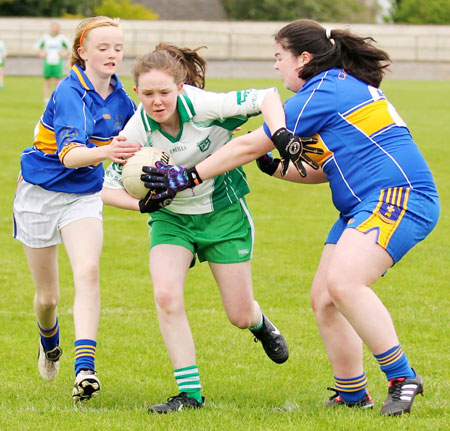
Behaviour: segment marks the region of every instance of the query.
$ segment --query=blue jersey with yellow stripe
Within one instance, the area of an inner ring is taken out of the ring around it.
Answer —
[[[324,150],[324,154],[310,156],[320,164],[327,177],[331,188],[334,205],[344,215],[349,214],[361,202],[374,195],[378,196],[381,190],[396,187],[401,187],[419,190],[430,195],[437,196],[436,188],[430,171],[417,146],[414,142],[406,125],[380,89],[371,86],[346,73],[341,69],[333,68],[317,75],[306,82],[301,90],[285,102],[287,128],[298,136],[316,136],[319,141],[318,145]],[[270,136],[267,126],[265,126],[266,133]]]
[[[48,190],[53,191],[72,193],[92,193],[100,191],[103,183],[104,171],[102,163],[85,167],[71,169],[64,166],[61,162],[68,151],[75,147],[82,146],[90,148],[109,144],[113,137],[117,136],[136,109],[135,104],[125,91],[116,74],[110,80],[114,88],[111,94],[105,99],[98,94],[80,66],[74,64],[69,76],[62,80],[55,90],[46,108],[35,129],[35,140],[32,147],[24,150],[21,159],[21,169],[23,178],[30,183],[38,185]]]

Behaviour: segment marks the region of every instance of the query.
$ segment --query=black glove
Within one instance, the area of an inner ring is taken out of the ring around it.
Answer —
[[[263,172],[271,176],[274,174],[278,167],[281,161],[281,160],[277,158],[273,158],[272,152],[269,152],[264,155],[256,159],[256,163],[259,169]]]
[[[139,201],[139,208],[141,213],[151,213],[167,206],[171,204],[174,197],[175,197],[176,193],[174,193],[165,197],[157,199],[151,197],[157,192],[152,188],[143,199]]]
[[[286,175],[290,161],[292,161],[302,178],[306,176],[306,170],[302,163],[303,161],[316,170],[319,168],[319,165],[309,157],[306,153],[322,155],[323,151],[322,149],[309,146],[318,142],[317,138],[311,137],[305,138],[299,137],[294,135],[285,128],[281,128],[275,132],[271,138],[281,157],[282,169],[282,176]]]

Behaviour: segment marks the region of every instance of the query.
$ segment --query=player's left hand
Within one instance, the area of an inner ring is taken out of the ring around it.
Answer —
[[[201,179],[194,167],[187,169],[177,165],[169,165],[163,162],[158,162],[154,165],[157,167],[144,166],[142,170],[145,174],[141,175],[141,180],[144,181],[146,187],[152,188],[157,190],[160,192],[153,195],[151,199],[159,199],[168,197],[173,194],[188,188],[192,188],[202,183]]]
[[[306,154],[323,154],[323,149],[310,146],[318,142],[317,138],[311,137],[299,137],[294,135],[285,128],[281,128],[272,135],[272,140],[275,146],[280,153],[282,168],[281,176],[285,176],[287,172],[289,164],[291,160],[302,177],[306,177],[306,170],[302,163],[305,162],[315,170],[319,169],[319,165]]]
[[[260,170],[268,175],[273,176],[281,162],[282,161],[278,158],[274,158],[271,151],[256,159],[256,162],[257,166]]]

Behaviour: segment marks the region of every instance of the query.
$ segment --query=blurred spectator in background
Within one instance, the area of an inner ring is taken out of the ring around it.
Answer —
[[[4,86],[3,72],[3,68],[5,63],[5,59],[7,55],[7,53],[5,45],[3,41],[3,40],[0,39],[0,88],[1,90]]]
[[[60,33],[60,25],[54,21],[50,27],[50,34],[44,34],[38,41],[36,45],[39,57],[44,59],[43,69],[44,83],[44,103],[47,104],[53,90],[62,78],[64,74],[63,58],[68,56],[70,43],[64,35]],[[52,85],[52,80],[54,81],[53,86]]]

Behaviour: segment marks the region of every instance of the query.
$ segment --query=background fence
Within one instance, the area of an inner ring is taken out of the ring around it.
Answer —
[[[269,65],[264,64],[273,60],[273,35],[286,23],[278,22],[153,21],[137,21],[123,20],[122,25],[125,32],[125,45],[124,50],[126,58],[122,72],[128,74],[130,61],[151,50],[159,41],[168,41],[181,46],[188,46],[192,48],[204,45],[209,48],[201,52],[208,61],[210,73],[228,76],[236,76],[249,73],[256,77],[262,73],[261,66],[269,77],[273,72]],[[431,79],[450,79],[450,26],[382,25],[354,24],[347,26],[341,23],[323,23],[326,28],[348,28],[359,35],[372,36],[380,47],[388,51],[393,61],[393,71],[412,78],[422,75]],[[6,44],[9,56],[5,70],[6,74],[40,74],[40,67],[30,67],[37,62],[35,44],[42,34],[49,31],[50,19],[0,18],[0,37]],[[72,40],[79,20],[54,20],[60,23],[62,33]]]

